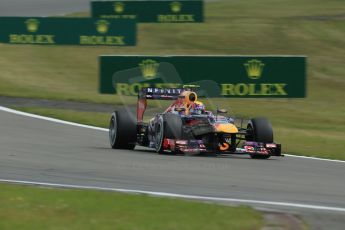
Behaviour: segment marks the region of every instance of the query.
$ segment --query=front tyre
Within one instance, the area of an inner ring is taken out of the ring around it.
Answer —
[[[261,118],[254,118],[249,121],[247,127],[246,141],[251,141],[267,143],[273,143],[273,131],[272,126],[268,119],[263,117],[259,117]]]
[[[136,122],[133,115],[126,109],[121,109],[123,110],[114,111],[112,114],[109,125],[109,138],[110,144],[113,149],[134,149],[136,141]]]
[[[273,131],[272,126],[268,119],[263,117],[259,117],[261,118],[254,118],[249,121],[247,127],[246,141],[252,141],[266,143],[273,143]],[[270,154],[265,155],[259,154],[250,154],[250,157],[254,159],[268,159],[270,156]]]
[[[182,121],[180,116],[176,114],[168,113],[167,113],[163,115],[163,120],[165,125],[164,128],[164,132],[165,138],[172,139],[182,139],[183,134],[182,133]]]
[[[160,154],[164,153],[164,149],[163,145],[165,133],[164,122],[163,117],[159,117],[157,122],[155,126],[155,148],[156,152]]]
[[[170,113],[166,113],[159,117],[155,126],[155,140],[156,152],[161,153],[165,152],[164,151],[164,138],[177,140],[182,139],[182,121],[180,116],[175,114]]]

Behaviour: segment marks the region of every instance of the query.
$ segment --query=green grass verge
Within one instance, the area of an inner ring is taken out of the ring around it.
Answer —
[[[0,229],[32,229],[36,230],[43,229],[86,229],[147,230],[195,230],[252,229],[260,229],[263,224],[263,219],[260,213],[247,207],[232,207],[213,204],[201,203],[176,199],[151,197],[142,195],[132,195],[110,192],[104,192],[85,190],[52,189],[14,185],[0,184]]]
[[[13,107],[11,108],[19,110],[21,111],[35,114],[50,117],[67,121],[70,121],[78,123],[83,124],[99,127],[108,128],[109,123],[110,119],[111,113],[92,112],[84,111],[80,111],[65,109],[55,109],[36,107]]]
[[[236,113],[249,117],[264,116],[271,118],[276,134],[276,140],[282,143],[285,152],[313,156],[341,159],[345,159],[345,121],[344,117],[345,111],[344,89],[345,85],[345,67],[343,63],[345,59],[345,26],[344,15],[345,5],[342,0],[330,0],[326,3],[322,0],[260,0],[244,1],[240,0],[227,1],[206,2],[206,24],[139,24],[138,47],[86,47],[64,46],[22,46],[0,44],[0,95],[53,99],[100,102],[107,103],[122,103],[117,96],[98,94],[98,56],[105,54],[249,54],[261,54],[308,55],[308,94],[306,99],[275,100],[259,99],[250,100],[242,99],[213,100],[211,104],[229,107]],[[126,98],[126,104],[135,104],[135,98]],[[88,16],[84,12],[77,16]]]

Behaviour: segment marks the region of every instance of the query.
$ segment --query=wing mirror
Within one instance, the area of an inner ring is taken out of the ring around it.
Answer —
[[[217,113],[220,114],[225,114],[229,112],[225,109],[217,109]]]
[[[183,112],[187,110],[183,107],[180,107],[173,109],[178,112]]]

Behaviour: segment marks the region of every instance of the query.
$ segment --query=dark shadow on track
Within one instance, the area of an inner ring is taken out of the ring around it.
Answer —
[[[171,157],[185,157],[206,158],[210,158],[231,159],[247,160],[266,161],[274,161],[278,160],[278,158],[272,157],[268,159],[253,159],[248,155],[242,154],[244,155],[236,154],[215,154],[211,153],[193,154],[173,153],[169,152],[165,152],[161,154],[156,153],[154,150],[150,149],[137,149],[137,148],[133,150],[112,149],[109,147],[98,147],[91,146],[86,148],[97,150],[103,150],[108,152],[113,151],[115,154],[117,150],[118,151],[125,152],[129,154],[142,154],[153,155]]]

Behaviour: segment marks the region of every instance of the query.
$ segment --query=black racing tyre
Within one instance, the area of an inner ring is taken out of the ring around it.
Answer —
[[[251,141],[267,143],[273,143],[273,131],[272,126],[268,119],[262,117],[260,118],[254,118],[249,121],[247,127],[246,141]],[[259,154],[250,154],[250,157],[254,159],[266,159],[270,158],[270,154],[265,155]]]
[[[248,123],[247,128],[246,140],[249,141],[253,141],[267,143],[273,143],[273,131],[272,126],[268,119],[263,117],[259,117],[261,118],[255,118],[251,119]]]
[[[163,118],[161,115],[158,119],[156,124],[155,125],[155,148],[156,152],[160,154],[164,152],[163,144],[164,140],[165,133],[164,122]]]
[[[164,137],[170,139],[182,139],[182,121],[180,116],[176,114],[168,113],[167,113],[163,115],[163,120],[165,124],[165,128]]]
[[[137,127],[135,117],[128,109],[122,109],[113,112],[110,120],[109,129],[109,136],[110,144],[113,149],[134,149],[137,137]]]
[[[163,144],[164,140],[164,138],[173,139],[182,139],[182,121],[180,116],[176,114],[168,113],[166,113],[159,117],[157,122],[155,126],[155,140],[156,152],[160,153],[160,154],[164,152]]]

